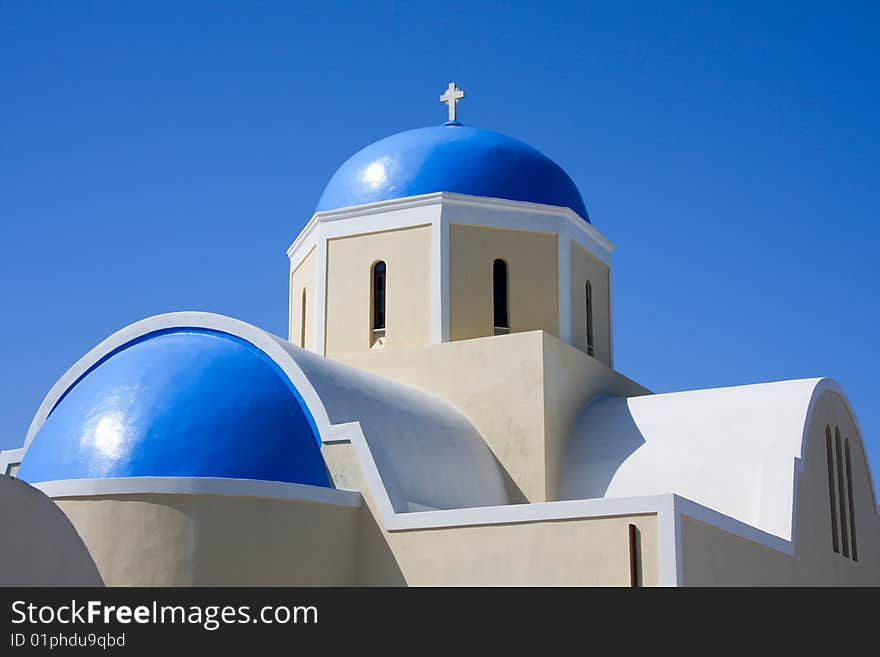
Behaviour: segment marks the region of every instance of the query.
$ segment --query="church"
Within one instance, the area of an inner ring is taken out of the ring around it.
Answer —
[[[289,332],[282,338],[238,319],[202,312],[179,312],[149,317],[118,330],[76,361],[47,392],[20,447],[0,454],[0,514],[6,531],[0,548],[0,585],[171,586],[675,586],[880,585],[880,520],[862,436],[846,394],[832,378],[819,378],[656,394],[614,369],[612,243],[592,222],[576,183],[552,160],[522,141],[457,121],[457,105],[465,93],[452,82],[440,99],[449,107],[446,123],[393,134],[354,153],[330,178],[311,218],[289,249]]]

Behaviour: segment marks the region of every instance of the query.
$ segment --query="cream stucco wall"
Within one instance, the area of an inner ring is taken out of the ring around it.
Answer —
[[[558,337],[558,259],[556,234],[452,224],[449,227],[450,314],[450,340],[459,340],[494,335],[493,283],[493,262],[499,257],[507,262],[509,295],[508,308],[511,333],[542,329]]]
[[[640,584],[650,586],[659,583],[658,528],[655,514],[510,522],[500,524],[387,531],[379,519],[365,490],[366,505],[347,507],[303,501],[195,494],[158,494],[96,495],[57,499],[56,503],[79,531],[106,584],[118,586],[419,586],[431,585],[630,586],[629,524],[638,527],[637,560]]]
[[[683,518],[681,543],[684,585],[880,585],[880,523],[861,439],[854,421],[839,395],[828,390],[819,397],[808,433],[803,472],[798,475],[793,557],[688,518]],[[833,551],[825,439],[825,426],[840,427],[842,437],[849,438],[852,458],[853,491],[859,561],[855,561]]]
[[[339,359],[348,364],[431,393],[451,403],[461,411],[480,433],[505,471],[509,495],[514,502],[537,502],[557,499],[561,458],[574,421],[585,403],[596,395],[603,394],[631,396],[645,394],[647,390],[573,347],[541,330],[493,337],[473,339],[390,352],[374,352]]]
[[[550,500],[560,500],[560,480],[566,447],[576,419],[589,401],[601,395],[627,397],[651,394],[648,389],[603,364],[597,359],[587,356],[584,352],[549,335],[543,333],[544,406],[545,484],[545,499]]]
[[[357,572],[360,586],[630,586],[629,523],[637,526],[637,565],[640,586],[655,586],[659,584],[658,527],[656,515],[652,514],[598,518],[580,518],[396,531],[387,532],[375,518],[370,495],[364,495],[368,503],[361,508]]]
[[[129,495],[99,495],[55,500],[84,540],[107,585],[138,586],[273,586],[354,585],[358,509],[306,501],[192,494],[133,494]]]
[[[374,263],[382,259],[387,267],[386,290],[386,323],[385,350],[430,343],[431,333],[431,287],[432,283],[431,250],[431,226],[418,226],[409,228],[331,239],[327,241],[326,356],[339,356],[368,352],[371,346],[371,271]]]
[[[590,281],[593,312],[593,335],[594,357],[608,366],[612,366],[612,354],[610,310],[610,277],[609,268],[575,241],[571,241],[570,265],[571,269],[571,328],[572,344],[582,350],[587,352],[586,305],[586,282]]]
[[[306,257],[291,274],[289,313],[289,341],[294,344],[311,350],[314,348],[315,272],[315,249],[313,248]],[[302,317],[303,319],[302,305],[304,289],[306,295],[304,344],[302,344],[303,333]]]

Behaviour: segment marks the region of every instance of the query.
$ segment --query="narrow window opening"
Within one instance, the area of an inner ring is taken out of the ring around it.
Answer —
[[[849,556],[849,543],[847,519],[847,506],[843,475],[843,464],[841,439],[839,427],[835,427],[835,445],[836,465],[838,488],[838,492],[841,535],[842,551],[844,556]]]
[[[305,349],[306,323],[306,311],[307,293],[305,288],[303,288],[301,302],[301,325],[300,346]]]
[[[371,347],[383,347],[386,333],[386,265],[384,261],[378,261],[373,265],[371,275]]]
[[[637,587],[641,586],[641,575],[639,567],[640,557],[640,533],[636,524],[629,524],[628,529],[630,568],[630,587]]]
[[[495,259],[493,266],[493,293],[494,315],[494,335],[500,335],[510,333],[509,317],[508,314],[508,270],[507,263],[501,259]]]
[[[587,280],[585,287],[586,330],[586,349],[588,355],[593,356],[594,352],[593,316],[592,291],[591,282]]]
[[[833,548],[834,552],[840,552],[839,545],[837,517],[835,483],[832,439],[832,435],[830,426],[826,426],[826,455],[827,461],[828,483],[830,505]]]
[[[845,458],[845,464],[849,507],[849,515],[851,538],[852,559],[857,562],[858,558],[856,535],[856,518],[854,510],[854,504],[851,463],[850,448],[848,439],[846,439],[844,444]]]

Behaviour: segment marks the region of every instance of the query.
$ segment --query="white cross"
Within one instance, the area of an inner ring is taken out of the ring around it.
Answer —
[[[455,82],[450,82],[444,94],[440,96],[440,102],[448,105],[448,113],[449,121],[456,121],[456,107],[457,103],[460,99],[464,98],[465,94],[463,90],[457,87]]]

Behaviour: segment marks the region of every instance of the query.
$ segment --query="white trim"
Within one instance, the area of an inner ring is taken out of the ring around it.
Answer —
[[[572,305],[571,282],[571,239],[565,234],[557,234],[558,252],[558,314],[559,336],[562,341],[568,344],[572,344]]]
[[[544,502],[528,504],[514,504],[503,506],[483,507],[403,513],[395,514],[386,527],[389,531],[399,531],[504,524],[510,524],[623,516],[655,515],[664,496],[657,497],[603,498],[588,500]]]
[[[315,214],[308,222],[290,246],[287,251],[288,258],[292,261],[296,258],[295,254],[303,252],[303,248],[306,247],[306,253],[309,245],[313,246],[317,241],[317,227],[319,222]]]
[[[434,219],[432,226],[432,278],[431,301],[431,342],[435,344],[449,342],[449,224],[441,207],[440,211]]]
[[[571,343],[570,243],[574,241],[610,268],[614,245],[595,228],[569,208],[526,202],[439,192],[315,213],[287,251],[291,273],[304,261],[312,249],[317,249],[314,304],[314,352],[326,355],[327,287],[327,260],[328,240],[427,225],[432,227],[431,262],[432,280],[431,303],[431,343],[449,342],[450,337],[450,318],[449,227],[451,223],[556,234],[558,241],[559,278],[558,282],[560,334],[564,342]],[[463,210],[479,208],[478,216]]]
[[[851,407],[838,383],[827,379],[808,379],[607,400],[585,406],[572,429],[564,461],[561,494],[564,500],[598,496],[635,496],[675,492],[785,540],[796,541],[799,493],[810,430],[819,419],[815,415],[817,401],[827,392],[851,414]],[[591,451],[586,449],[596,432],[619,438]],[[690,466],[671,477],[668,464],[680,464],[683,454],[689,454]],[[849,440],[865,444],[853,414],[854,431]],[[876,498],[870,463],[866,463],[874,507]],[[736,424],[725,421],[732,409],[738,413]],[[688,417],[685,428],[675,418]],[[629,445],[618,453],[613,445]],[[604,485],[598,489],[592,484],[602,481]]]
[[[360,492],[287,482],[246,479],[183,477],[132,477],[128,478],[99,478],[64,480],[33,483],[34,487],[53,499],[110,495],[165,494],[214,495],[294,500],[357,508],[363,503]]]
[[[614,369],[614,339],[613,316],[612,274],[612,268],[608,265],[607,274],[608,287],[607,291],[608,299],[608,317],[609,345],[609,368]]]
[[[559,208],[544,205],[443,193],[442,201],[450,211],[449,222],[453,224],[470,225],[493,228],[549,233],[555,233],[578,243],[588,252],[610,267],[614,245],[591,225],[567,208]],[[483,211],[477,216],[472,213],[460,211],[468,208],[477,208]]]
[[[680,586],[681,580],[680,527],[675,506],[675,498],[672,494],[664,496],[658,509],[657,522],[657,540],[659,579],[660,586],[667,587]]]
[[[315,213],[309,223],[316,222],[332,222],[337,220],[369,215],[379,214],[389,211],[424,207],[438,204],[446,193],[440,192],[381,201]],[[299,241],[296,240],[291,248]]]
[[[441,265],[442,269],[441,284],[441,303],[442,333],[441,338],[442,342],[446,342],[450,341],[450,315],[451,311],[450,300],[450,292],[451,288],[450,277],[450,233],[449,222],[444,218],[441,210]]]
[[[325,340],[326,336],[326,311],[327,275],[327,241],[323,235],[322,227],[319,225],[316,238],[317,246],[314,278],[315,282],[313,317],[313,351],[322,356],[326,354]]]
[[[699,522],[712,526],[721,530],[792,557],[794,556],[794,542],[784,539],[702,505],[689,499],[674,494],[676,518],[687,517]],[[681,540],[680,527],[676,527],[677,542],[680,546]]]
[[[301,242],[301,246],[288,254],[290,261],[290,273],[293,274],[296,270],[316,247],[318,242],[318,232],[313,225],[308,231],[303,233],[304,238]]]
[[[680,586],[683,582],[681,546],[681,516],[687,516],[733,535],[791,556],[794,554],[794,543],[775,536],[676,494],[619,498],[603,498],[453,509],[397,513],[382,481],[371,452],[358,422],[333,426],[332,438],[325,442],[351,442],[361,469],[364,487],[373,500],[384,527],[389,532],[500,524],[511,524],[585,518],[648,515],[657,515],[659,577],[661,586]]]
[[[0,475],[5,475],[6,472],[10,464],[16,464],[21,462],[25,451],[24,447],[6,450],[0,450]]]
[[[330,434],[330,423],[326,410],[312,385],[300,368],[284,349],[280,343],[290,343],[242,321],[212,313],[198,312],[175,312],[150,317],[132,324],[114,333],[91,350],[66,371],[49,391],[31,422],[24,444],[25,455],[31,442],[60,398],[87,370],[109,353],[135,339],[149,333],[168,328],[186,327],[210,329],[228,333],[248,341],[275,361],[302,396],[317,425],[320,435]]]
[[[377,233],[431,226],[440,214],[438,207],[429,212],[420,209],[416,210],[403,210],[396,212],[390,212],[365,218],[364,217],[339,219],[331,223],[321,224],[320,235],[322,240],[330,240],[348,237],[371,235]]]

